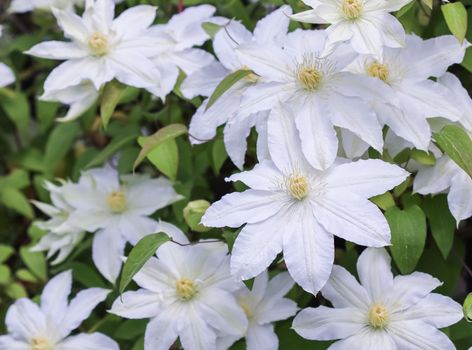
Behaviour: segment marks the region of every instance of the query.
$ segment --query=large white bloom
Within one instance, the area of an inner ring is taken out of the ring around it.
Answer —
[[[248,350],[274,350],[278,349],[278,338],[274,330],[273,322],[284,320],[294,315],[297,311],[297,304],[292,300],[284,297],[290,290],[293,287],[294,283],[288,273],[284,272],[277,275],[269,281],[268,272],[266,271],[254,279],[252,290],[250,290],[245,286],[235,293],[238,303],[243,309],[248,319],[249,323],[245,337]],[[225,349],[238,338],[228,336],[219,339],[220,348]]]
[[[396,48],[404,45],[405,36],[405,32],[401,23],[389,13],[396,11],[413,0],[303,0],[304,3],[312,7],[313,9],[293,15],[291,18],[298,21],[310,23],[328,23],[332,25],[327,28],[328,36],[328,45],[331,46],[336,43],[348,41],[357,52],[365,54],[372,54],[378,57],[382,56],[382,50],[384,46],[392,47]]]
[[[202,242],[196,245],[179,246],[173,243],[167,243],[159,248],[156,254],[158,258],[151,258],[134,277],[134,281],[142,288],[137,291],[126,292],[114,302],[111,312],[122,317],[134,319],[151,318],[145,332],[145,350],[168,350],[179,336],[184,350],[215,350],[217,333],[239,337],[243,335],[247,326],[247,320],[243,311],[231,293],[239,287],[230,275],[227,246],[222,243]]]
[[[444,74],[450,65],[462,62],[468,43],[461,45],[454,36],[450,35],[425,40],[413,35],[408,35],[406,41],[406,47],[399,49],[386,48],[382,60],[376,60],[368,56],[360,57],[348,68],[354,72],[375,77],[386,86],[397,99],[386,103],[378,101],[372,103],[380,120],[389,126],[394,133],[413,144],[416,148],[424,150],[428,148],[431,138],[431,129],[427,121],[428,118],[441,117],[455,121],[462,113],[457,104],[451,103],[453,95],[447,88],[427,78],[438,77]]]
[[[2,63],[0,63],[0,87],[3,87],[9,85],[15,81],[15,76],[12,70],[6,65]],[[0,26],[0,37],[2,36],[3,28],[3,26]]]
[[[56,119],[57,121],[64,122],[75,120],[88,110],[98,99],[100,95],[93,83],[89,81],[84,81],[79,84],[62,89],[45,91],[46,92],[39,98],[44,101],[55,102],[59,102],[63,104],[69,105],[69,109],[64,117]]]
[[[163,99],[173,90],[178,78],[180,68],[187,76],[209,64],[215,61],[214,57],[209,53],[204,50],[192,47],[201,45],[210,38],[203,28],[202,23],[209,22],[220,21],[223,19],[216,19],[212,17],[216,9],[214,6],[204,5],[186,8],[183,12],[173,16],[166,24],[161,24],[151,27],[150,31],[152,36],[159,42],[158,46],[159,53],[151,59],[161,73],[161,80],[159,90],[154,92]]]
[[[71,213],[74,209],[63,196],[62,186],[57,186],[47,181],[44,187],[49,191],[52,204],[43,203],[33,200],[33,204],[44,213],[50,217],[49,221],[41,222],[39,221],[35,223],[37,227],[47,232],[31,250],[34,251],[47,251],[47,258],[49,259],[58,253],[56,257],[52,262],[53,265],[61,263],[67,258],[74,248],[81,240],[85,233],[83,230],[71,224],[69,220]]]
[[[333,304],[334,308],[323,307],[303,309],[294,319],[293,329],[304,338],[315,340],[330,340],[343,339],[330,346],[328,350],[377,349],[388,350],[409,349],[456,350],[454,345],[445,334],[437,329],[449,326],[459,321],[463,316],[461,306],[450,298],[430,292],[443,284],[428,274],[416,272],[410,275],[392,277],[389,254],[383,249],[368,248],[359,257],[357,268],[361,284],[343,267],[335,265],[331,277],[322,291],[323,296]]]
[[[199,95],[210,96],[216,87],[226,76],[239,70],[247,68],[238,56],[236,50],[247,45],[275,45],[281,48],[288,29],[289,20],[286,14],[290,14],[292,10],[289,6],[283,6],[257,22],[254,33],[249,32],[241,23],[234,21],[229,22],[217,33],[213,42],[214,51],[219,61],[207,66],[191,75],[183,82],[182,89],[184,95],[189,98]],[[226,123],[224,130],[224,140],[227,153],[235,165],[241,169],[243,165],[247,146],[245,140],[249,135],[251,128],[255,126],[259,133],[258,146],[258,154],[261,159],[266,152],[261,149],[266,148],[265,131],[265,125],[267,113],[258,113],[247,115],[240,114],[239,109],[242,95],[248,88],[261,82],[260,77],[251,74],[235,84],[218,99],[214,105],[207,109],[208,99],[203,103],[192,118],[190,125],[190,139],[192,143],[197,144],[213,139],[216,134],[217,127]]]
[[[0,349],[9,350],[71,350],[84,349],[119,350],[118,344],[110,338],[100,333],[70,335],[90,314],[97,304],[105,299],[110,291],[99,288],[92,288],[80,291],[69,303],[68,297],[71,292],[72,280],[72,274],[70,270],[58,275],[49,281],[42,293],[40,307],[29,299],[24,298],[17,300],[8,310],[5,321],[9,335],[0,336]]]
[[[338,48],[327,57],[322,57],[326,38],[325,30],[309,31],[297,30],[289,34],[283,50],[272,46],[253,45],[239,50],[241,61],[263,78],[263,82],[247,89],[243,97],[240,113],[245,115],[273,108],[279,102],[288,104],[293,108],[296,125],[300,135],[303,151],[307,159],[314,168],[322,170],[328,168],[335,160],[338,150],[338,141],[334,126],[342,127],[351,131],[377,150],[381,150],[383,145],[382,128],[373,110],[368,102],[375,98],[382,101],[395,99],[377,79],[342,71],[357,55],[344,45]]]
[[[382,213],[368,198],[383,193],[404,181],[409,174],[397,166],[378,160],[368,160],[336,165],[324,172],[318,171],[311,167],[305,159],[299,145],[298,134],[293,121],[293,115],[281,105],[269,115],[268,128],[269,148],[272,160],[263,161],[252,170],[231,176],[229,180],[243,182],[251,188],[243,192],[225,195],[208,209],[201,221],[206,227],[238,227],[246,224],[239,234],[233,247],[231,262],[232,273],[239,278],[248,279],[258,275],[272,262],[279,252],[283,250],[285,262],[293,279],[307,291],[315,293],[321,289],[329,277],[334,259],[334,235],[362,245],[379,247],[390,244],[390,229]]]
[[[125,84],[137,87],[152,88],[160,81],[160,74],[150,58],[158,53],[158,42],[152,35],[149,29],[154,20],[156,13],[156,7],[144,5],[133,7],[123,12],[118,18],[114,19],[114,2],[110,0],[87,1],[87,6],[82,17],[68,11],[53,9],[53,13],[70,42],[53,41],[45,42],[36,45],[26,52],[31,55],[43,58],[62,60],[67,60],[53,70],[46,80],[44,87],[46,91],[54,91],[77,85],[84,81],[91,81],[97,90],[105,83],[115,79]]]
[[[430,194],[437,194],[448,190],[448,194],[447,198],[450,210],[455,218],[457,223],[472,216],[472,178],[452,160],[446,155],[442,155],[432,167],[423,167],[419,170],[414,182],[414,191],[423,195]],[[451,102],[460,108],[459,122],[465,129],[472,139],[472,100],[467,92],[462,86],[458,78],[448,72],[438,80],[439,82],[451,92]]]
[[[183,198],[175,192],[170,181],[164,178],[151,179],[146,175],[133,175],[119,176],[117,171],[110,167],[105,167],[84,172],[77,184],[67,183],[63,189],[63,196],[75,210],[70,215],[69,222],[75,226],[89,232],[95,232],[92,249],[94,263],[105,278],[112,282],[117,278],[122,264],[121,259],[124,253],[125,243],[129,242],[134,245],[146,234],[155,233],[156,222],[148,217],[156,211]],[[174,237],[178,241],[182,237]]]

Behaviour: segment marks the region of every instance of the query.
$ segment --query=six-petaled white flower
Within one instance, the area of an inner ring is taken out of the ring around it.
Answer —
[[[144,265],[143,269],[134,276],[134,281],[142,288],[136,291],[126,292],[114,302],[111,312],[122,317],[134,319],[152,318],[146,327],[144,350],[168,350],[178,337],[185,350],[216,350],[217,334],[223,334],[239,338],[245,333],[248,323],[244,312],[232,294],[239,287],[230,274],[227,247],[224,243],[205,242],[195,245],[180,246],[170,242],[160,247],[156,254],[158,258],[152,258]]]
[[[6,317],[7,335],[0,336],[0,349],[7,350],[69,350],[86,349],[119,350],[118,344],[110,338],[100,333],[82,333],[71,335],[90,314],[95,307],[107,297],[109,291],[101,288],[92,288],[80,291],[69,303],[68,299],[72,285],[72,271],[67,271],[59,274],[48,282],[41,295],[41,302],[39,306],[29,299],[23,298],[16,301],[8,310]]]
[[[234,244],[231,260],[232,273],[239,278],[248,279],[258,275],[269,266],[279,252],[283,251],[288,270],[295,281],[309,292],[316,293],[323,287],[330,274],[334,258],[334,235],[362,245],[379,247],[390,244],[390,230],[383,213],[368,198],[381,194],[404,181],[409,174],[399,167],[379,160],[366,160],[337,165],[324,172],[314,169],[305,159],[300,147],[292,113],[280,104],[269,116],[268,127],[269,150],[272,158],[257,165],[253,170],[233,175],[229,180],[242,182],[251,188],[243,192],[225,195],[208,209],[201,221],[206,227],[238,227],[244,225]]]
[[[359,257],[357,268],[361,284],[343,267],[335,265],[331,277],[322,291],[323,296],[333,304],[334,308],[323,307],[303,309],[294,319],[293,329],[304,338],[315,340],[341,340],[330,346],[328,350],[379,349],[387,350],[410,349],[453,350],[457,349],[446,335],[437,329],[446,327],[458,322],[463,317],[461,305],[450,298],[431,292],[442,284],[439,280],[425,273],[415,272],[410,275],[394,277],[391,271],[390,257],[384,249],[368,248]]]

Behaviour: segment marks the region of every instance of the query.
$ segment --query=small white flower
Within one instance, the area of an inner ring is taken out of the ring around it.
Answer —
[[[93,169],[82,173],[80,180],[77,184],[67,183],[63,188],[63,195],[67,202],[74,210],[69,217],[69,223],[87,232],[95,232],[92,249],[92,256],[95,264],[104,277],[114,283],[120,271],[125,246],[128,241],[134,245],[145,235],[156,232],[156,222],[149,217],[156,211],[181,199],[180,195],[175,192],[170,181],[164,178],[151,179],[148,175],[128,175],[119,177],[117,171],[108,166],[103,168]],[[173,237],[178,241],[184,237]]]
[[[212,22],[215,20],[212,16],[216,10],[214,6],[206,5],[199,5],[201,6],[189,7],[182,12],[173,16],[167,24],[161,24],[151,27],[150,31],[155,38],[159,41],[159,53],[152,58],[161,74],[161,80],[159,89],[153,92],[163,100],[173,90],[178,78],[180,68],[187,76],[208,65],[215,61],[214,57],[209,53],[204,50],[192,47],[201,45],[210,38],[201,26],[205,22]]]
[[[252,113],[270,110],[280,101],[293,107],[296,125],[299,132],[303,151],[307,159],[314,168],[322,170],[328,168],[335,160],[338,150],[338,141],[334,126],[342,127],[351,131],[380,152],[383,145],[382,128],[373,109],[369,103],[373,98],[382,101],[395,101],[395,96],[376,79],[343,71],[346,66],[354,60],[357,54],[344,45],[339,47],[328,56],[323,57],[326,38],[326,32],[321,30],[311,31],[298,30],[288,34],[284,49],[272,46],[254,45],[239,49],[241,61],[262,77],[263,81],[245,91],[239,112],[246,116]]]
[[[100,95],[99,92],[90,81],[84,81],[77,85],[68,87],[63,89],[57,90],[45,91],[40,100],[52,102],[59,102],[63,104],[69,105],[69,109],[65,116],[56,120],[60,122],[66,122],[74,120],[81,116],[85,112],[97,101]]]
[[[11,84],[15,81],[15,76],[13,71],[6,65],[2,63],[0,63],[0,87],[4,87]],[[0,26],[0,37],[2,36],[3,26]]]
[[[84,81],[91,81],[97,90],[112,79],[116,79],[127,85],[145,88],[153,88],[160,79],[160,74],[150,58],[159,52],[158,46],[159,42],[152,35],[149,29],[155,19],[156,7],[146,5],[136,6],[125,11],[114,20],[114,2],[110,0],[99,0],[97,1],[88,1],[85,11],[81,17],[70,11],[53,9],[53,13],[67,38],[72,40],[68,42],[56,41],[44,42],[36,45],[25,53],[38,57],[66,61],[53,70],[46,80],[44,86],[45,91],[55,91],[78,85]]]
[[[369,56],[360,56],[348,69],[356,73],[374,77],[386,87],[395,98],[395,102],[371,101],[380,121],[388,126],[397,135],[410,142],[418,149],[427,150],[431,139],[431,129],[427,119],[435,117],[442,117],[453,121],[457,120],[462,113],[457,104],[451,103],[454,99],[453,94],[446,87],[428,78],[442,76],[453,63],[460,63],[463,59],[468,43],[460,44],[454,36],[448,35],[425,40],[413,35],[407,35],[405,48],[396,49],[390,48],[385,49],[383,56],[380,60],[376,60]]]
[[[133,279],[142,288],[137,291],[126,292],[115,301],[110,312],[126,318],[136,319],[143,318],[152,318],[146,327],[144,350],[168,350],[179,336],[183,348],[187,350],[215,350],[217,333],[238,337],[243,335],[247,327],[247,320],[243,311],[232,294],[239,286],[230,276],[227,246],[222,243],[202,242],[196,245],[179,246],[173,243],[167,243],[159,248],[156,254],[157,258],[151,258]]]
[[[277,275],[269,281],[268,272],[266,271],[254,279],[252,290],[250,290],[245,286],[235,293],[237,301],[244,311],[248,319],[249,323],[245,337],[248,350],[274,350],[278,349],[278,339],[274,329],[273,322],[284,320],[294,315],[297,311],[297,304],[292,300],[284,297],[290,290],[293,287],[294,283],[288,273],[284,272]],[[226,348],[239,338],[232,337],[223,337],[217,341],[221,344],[220,348]]]
[[[390,257],[384,249],[367,248],[359,257],[357,268],[361,284],[343,267],[335,265],[331,277],[322,291],[323,296],[333,304],[334,308],[323,307],[303,309],[294,319],[293,329],[304,338],[315,340],[332,340],[343,339],[330,346],[328,350],[379,349],[386,350],[409,349],[456,350],[455,346],[444,333],[438,330],[458,322],[463,316],[461,306],[450,298],[430,292],[443,284],[439,281],[426,273],[415,272],[410,275],[392,277]]]
[[[310,23],[324,23],[332,24],[327,28],[328,36],[328,46],[341,42],[349,41],[353,48],[359,53],[376,55],[378,58],[382,56],[382,50],[384,46],[397,48],[404,45],[405,36],[405,32],[401,24],[390,12],[396,11],[413,0],[303,0],[304,3],[313,8],[313,9],[293,15],[291,18],[298,21]]]
[[[39,228],[47,232],[34,247],[31,248],[32,251],[47,251],[47,258],[49,259],[58,253],[56,257],[51,263],[53,265],[63,262],[69,255],[73,249],[82,239],[85,233],[83,230],[70,224],[69,219],[70,213],[74,210],[67,202],[62,193],[62,186],[58,186],[46,181],[45,186],[50,194],[52,204],[43,203],[34,200],[33,203],[37,208],[50,217],[48,221],[42,222],[38,221],[34,224]]]
[[[243,192],[225,195],[208,209],[202,219],[202,224],[208,227],[238,227],[246,224],[237,237],[232,252],[231,263],[232,273],[239,278],[248,279],[260,274],[282,250],[290,274],[294,280],[306,290],[315,293],[323,287],[330,274],[334,258],[334,235],[362,245],[379,247],[390,244],[390,231],[387,221],[379,209],[367,199],[383,193],[404,181],[409,174],[399,167],[379,160],[368,160],[336,165],[324,172],[318,171],[309,165],[302,153],[293,119],[294,115],[280,104],[269,116],[268,127],[269,150],[273,161],[267,160],[255,166],[253,170],[231,176],[228,180],[244,182],[250,189]]]
[[[237,49],[251,44],[262,45],[273,45],[281,47],[288,30],[289,21],[287,14],[293,13],[289,6],[283,6],[257,22],[254,33],[249,32],[241,23],[234,21],[228,22],[217,33],[213,42],[214,51],[219,60],[190,75],[184,82],[182,86],[182,91],[186,97],[192,98],[198,95],[210,96],[219,83],[228,75],[242,69],[248,69],[237,55]],[[257,151],[259,159],[263,159],[266,153],[262,148],[267,148],[264,136],[267,113],[257,113],[249,115],[243,115],[239,113],[239,109],[242,95],[248,88],[261,82],[261,78],[254,74],[250,74],[233,86],[218,99],[213,106],[207,109],[208,99],[204,101],[193,117],[190,124],[190,139],[192,143],[197,144],[213,139],[216,135],[216,131],[219,126],[225,124],[224,133],[224,140],[227,153],[233,162],[238,168],[242,169],[244,161],[247,145],[245,141],[249,135],[251,128],[255,126],[259,134]]]
[[[9,350],[67,350],[86,349],[119,350],[118,344],[110,338],[100,333],[94,333],[88,334],[82,333],[70,335],[91,313],[96,306],[105,299],[110,291],[99,288],[92,288],[81,291],[69,302],[68,298],[72,288],[72,274],[70,270],[58,275],[49,281],[42,293],[40,306],[26,298],[18,299],[8,310],[5,321],[9,335],[0,336],[0,349]]]

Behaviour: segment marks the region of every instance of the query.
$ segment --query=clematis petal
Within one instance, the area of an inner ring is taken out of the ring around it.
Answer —
[[[389,327],[389,331],[392,336],[393,337],[398,348],[405,349],[424,349],[426,348],[432,350],[456,350],[456,348],[452,342],[444,333],[425,323],[420,321],[404,321],[402,322],[394,322]]]
[[[360,256],[357,263],[357,269],[361,283],[367,290],[373,301],[381,301],[383,296],[391,291],[393,287],[393,275],[391,271],[391,259],[386,250],[382,248],[367,248]]]
[[[270,325],[265,325],[251,324],[246,334],[247,350],[269,350],[278,348],[278,338],[274,330],[274,326],[269,324]]]
[[[81,334],[73,336],[67,338],[59,344],[55,346],[55,349],[60,350],[94,350],[98,349],[103,350],[119,350],[119,345],[112,339],[100,333],[93,333],[91,334]]]
[[[152,318],[157,316],[161,313],[166,311],[161,307],[162,300],[156,292],[142,289],[137,291],[124,292],[113,304],[109,312],[125,318],[134,319]]]

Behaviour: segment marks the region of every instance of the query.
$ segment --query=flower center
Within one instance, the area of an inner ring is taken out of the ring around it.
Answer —
[[[250,319],[254,316],[252,309],[246,303],[242,302],[239,303],[240,306],[243,310],[247,318]]]
[[[303,199],[308,195],[309,191],[309,184],[305,177],[301,176],[292,176],[289,180],[288,187],[292,197],[298,200],[302,200]]]
[[[120,191],[114,191],[109,194],[107,198],[107,203],[109,207],[113,213],[122,213],[126,210],[127,206],[127,200],[125,195],[124,192]]]
[[[33,338],[31,344],[32,348],[30,349],[35,350],[53,350],[53,346],[52,345],[49,341],[48,339],[40,337],[35,337],[37,338]]]
[[[342,4],[342,11],[347,19],[352,20],[354,20],[360,17],[362,10],[363,7],[362,0],[344,0]]]
[[[378,329],[380,329],[384,328],[388,325],[390,317],[389,313],[386,307],[380,304],[374,304],[370,309],[368,315],[368,321],[371,327]]]
[[[314,67],[310,67],[309,65],[308,67],[304,66],[306,67],[301,67],[298,72],[298,79],[304,89],[311,91],[318,89],[321,83],[323,75],[322,75],[321,71]]]
[[[107,54],[109,49],[108,40],[106,36],[100,33],[93,33],[89,39],[88,44],[89,47],[93,54],[97,56],[102,56]]]
[[[390,75],[387,65],[380,63],[376,61],[376,62],[372,63],[367,69],[367,72],[369,76],[377,78],[385,82],[388,82]]]
[[[186,278],[182,278],[176,282],[176,291],[179,298],[184,301],[187,301],[193,298],[198,293],[198,289],[196,283]]]

